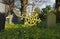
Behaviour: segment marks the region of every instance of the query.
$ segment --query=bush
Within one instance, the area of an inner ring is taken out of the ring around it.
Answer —
[[[36,24],[41,22],[40,17],[39,19],[38,14],[36,14],[31,16],[27,16],[25,17],[25,21],[24,25],[31,26],[36,25]]]

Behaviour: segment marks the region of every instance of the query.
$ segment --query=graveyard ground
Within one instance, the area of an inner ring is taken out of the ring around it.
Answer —
[[[60,39],[60,23],[57,23],[55,27],[53,28],[45,28],[43,22],[42,22],[40,26],[36,26],[28,27],[23,27],[22,24],[15,24],[17,25],[11,24],[6,24],[5,29],[5,31],[4,32],[0,32],[0,39]],[[43,26],[43,27],[42,28],[42,26]]]

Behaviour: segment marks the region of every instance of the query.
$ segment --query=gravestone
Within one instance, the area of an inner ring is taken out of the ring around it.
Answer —
[[[48,13],[47,18],[47,24],[48,28],[52,27],[51,28],[55,26],[56,24],[56,15],[53,13]]]
[[[6,17],[5,13],[6,15],[6,5],[8,5],[12,3],[14,1],[10,0],[9,1],[7,0],[0,0],[0,31],[4,30],[5,26]]]
[[[6,22],[10,24],[12,24],[13,13],[12,15],[8,15],[6,18]]]

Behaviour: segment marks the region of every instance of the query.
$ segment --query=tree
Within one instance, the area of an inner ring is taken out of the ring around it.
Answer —
[[[28,0],[20,0],[21,2],[21,14],[23,19],[22,20],[24,23],[26,14],[26,9],[28,2]]]
[[[1,31],[5,29],[5,21],[6,21],[6,16],[5,15],[6,15],[6,12],[3,13],[0,10],[0,31]],[[11,8],[12,6],[11,5],[13,5],[13,0],[2,0],[2,2],[0,6],[2,6],[3,8],[2,8],[5,11],[6,8],[4,9],[4,7],[6,7],[5,5],[10,5],[9,12],[13,9]],[[1,2],[1,1],[0,1]],[[3,6],[2,5],[3,5]]]
[[[48,5],[44,8],[42,8],[42,13],[41,18],[43,19],[47,19],[47,14],[51,11],[51,7],[52,6]]]
[[[0,9],[2,9],[2,10],[0,10],[0,33],[2,30],[4,30],[5,27],[5,20],[6,20],[6,17],[5,17],[5,4],[2,3],[0,3]],[[3,2],[3,0],[1,0],[0,2]],[[1,12],[1,11],[3,11]],[[2,8],[3,7],[3,8]],[[4,12],[4,13],[3,13]]]
[[[42,12],[46,14],[47,12],[46,13],[46,8],[44,8],[43,7]]]
[[[28,0],[21,0],[21,13],[25,15],[26,13],[26,9],[28,2]]]
[[[34,10],[35,13],[41,14],[41,12],[39,8],[37,6]]]
[[[56,0],[56,5],[55,3],[56,7],[55,5],[56,9],[56,18],[57,22],[60,22],[60,0]]]
[[[32,7],[32,11],[33,13],[33,9],[35,5],[33,1]]]

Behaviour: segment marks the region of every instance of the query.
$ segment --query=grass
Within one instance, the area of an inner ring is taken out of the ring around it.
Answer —
[[[60,39],[60,23],[57,23],[56,27],[52,29],[44,28],[42,27],[41,29],[42,24],[43,26],[45,25],[41,23],[40,27],[38,26],[26,27],[22,27],[22,25],[20,24],[15,24],[17,25],[11,24],[6,24],[5,29],[5,31],[4,32],[0,32],[0,39]]]

